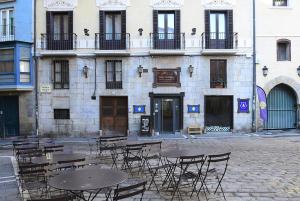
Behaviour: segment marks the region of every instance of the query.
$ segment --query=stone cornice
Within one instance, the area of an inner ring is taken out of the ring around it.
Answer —
[[[216,10],[223,9],[233,9],[234,5],[235,7],[236,1],[237,0],[203,0],[202,3],[205,9],[212,9]]]
[[[129,5],[130,7],[130,0],[96,0],[96,4],[100,9],[101,10],[126,10]]]
[[[44,6],[47,10],[54,11],[58,11],[73,10],[78,4],[78,0],[44,0]]]

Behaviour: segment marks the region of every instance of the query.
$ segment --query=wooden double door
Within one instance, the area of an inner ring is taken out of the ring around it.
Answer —
[[[101,129],[104,133],[105,134],[113,134],[111,135],[127,134],[128,124],[128,98],[126,97],[101,97],[100,100],[100,125]]]

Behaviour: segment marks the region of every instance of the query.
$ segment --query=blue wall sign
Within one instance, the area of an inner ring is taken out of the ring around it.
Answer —
[[[188,113],[200,113],[200,105],[188,105]]]
[[[238,99],[238,113],[249,113],[249,99]]]
[[[133,105],[133,113],[146,113],[145,108],[147,106],[143,105]]]

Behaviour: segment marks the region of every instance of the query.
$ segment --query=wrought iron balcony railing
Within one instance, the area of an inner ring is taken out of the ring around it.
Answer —
[[[205,32],[201,34],[202,40],[202,49],[237,49],[238,45],[238,35],[237,33],[213,32]]]
[[[0,42],[13,41],[15,40],[15,26],[11,25],[0,25]]]
[[[176,50],[181,50],[185,49],[185,33],[150,33],[150,39],[151,49],[157,49]]]
[[[77,35],[74,33],[56,33],[58,34],[50,33],[51,34],[46,33],[45,34],[41,34],[41,49],[46,50],[72,50],[76,49],[77,45]]]
[[[103,34],[97,33],[95,35],[95,49],[98,50],[123,50],[130,49],[130,34],[128,33],[107,33]]]

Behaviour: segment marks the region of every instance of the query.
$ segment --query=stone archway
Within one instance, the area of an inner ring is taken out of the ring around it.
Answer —
[[[267,101],[268,119],[264,126],[266,130],[267,129],[292,129],[297,127],[297,95],[293,88],[288,85],[284,84],[280,84],[271,89],[267,96]]]
[[[280,76],[268,82],[263,87],[267,95],[269,94],[272,89],[276,86],[280,84],[284,84],[289,86],[290,87],[295,91],[297,98],[297,102],[299,105],[300,89],[300,83],[297,83],[294,79],[284,76]]]

